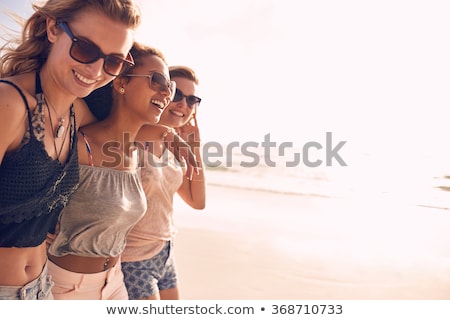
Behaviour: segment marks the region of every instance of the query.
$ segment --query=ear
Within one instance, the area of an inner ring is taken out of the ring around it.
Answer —
[[[46,21],[46,28],[48,41],[53,44],[56,40],[56,39],[58,32],[58,28],[56,24],[56,20],[51,18],[47,18]]]
[[[113,80],[113,85],[112,83],[114,90],[118,91],[116,92],[121,92],[121,89],[125,88],[126,85],[128,81],[128,78],[124,77],[118,77]]]

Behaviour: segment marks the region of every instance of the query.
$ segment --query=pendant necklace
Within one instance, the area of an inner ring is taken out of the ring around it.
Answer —
[[[54,150],[58,160],[59,161],[62,150],[64,146],[67,134],[68,129],[64,135],[64,136],[59,152],[57,151],[56,142],[56,138],[58,138],[62,136],[65,130],[64,125],[63,127],[62,122],[65,120],[61,117],[60,116],[60,121],[58,127],[56,131],[56,135],[53,136],[53,140]],[[50,124],[52,129],[53,129],[53,125],[50,108],[48,102],[47,104],[47,100],[45,100],[45,104],[46,104],[49,115]]]
[[[57,113],[56,109],[53,104],[52,105],[44,95],[45,102],[47,106],[48,109],[50,105],[55,113],[59,118],[59,122],[57,128],[55,132],[55,137],[58,138],[62,137],[64,133],[66,128],[64,126],[65,119]],[[50,122],[51,120],[51,115],[50,117]],[[49,109],[49,113],[50,115],[50,111]],[[52,127],[53,129],[53,124]]]

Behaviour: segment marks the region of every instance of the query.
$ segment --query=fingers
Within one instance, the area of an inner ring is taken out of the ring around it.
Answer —
[[[197,125],[195,114],[196,113],[194,113],[191,118],[189,122],[188,121],[188,125],[192,127],[196,127]]]
[[[197,160],[197,158],[191,146],[185,141],[179,137],[174,142],[169,145],[169,148],[175,156],[180,163],[181,167],[186,167],[186,177],[188,180],[192,180],[194,173],[199,176],[201,167],[200,164]]]

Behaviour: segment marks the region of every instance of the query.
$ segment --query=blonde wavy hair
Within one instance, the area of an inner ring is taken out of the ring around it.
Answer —
[[[24,22],[22,33],[20,39],[9,39],[0,49],[0,77],[6,77],[24,73],[33,72],[39,69],[47,60],[51,45],[47,39],[46,24],[47,18],[69,22],[76,13],[84,9],[89,8],[100,11],[116,21],[119,21],[131,29],[136,29],[139,25],[141,21],[141,13],[139,7],[135,4],[133,0],[49,0],[40,5],[36,3],[32,5],[34,12],[32,16]]]

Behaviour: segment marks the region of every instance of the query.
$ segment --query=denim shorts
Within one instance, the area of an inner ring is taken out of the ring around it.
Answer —
[[[27,284],[23,286],[0,286],[0,300],[53,300],[53,296],[51,291],[53,284],[51,277],[48,273],[47,268],[48,268],[46,263],[40,275],[35,279]]]
[[[168,241],[160,252],[155,256],[150,259],[133,262],[122,262],[122,271],[124,275],[124,280],[130,300],[140,299],[155,295],[160,291],[177,287],[177,278],[175,264],[172,252],[172,242]]]

